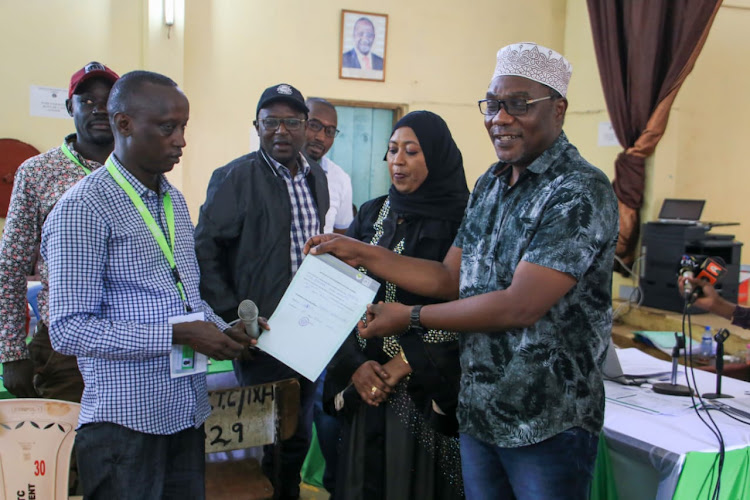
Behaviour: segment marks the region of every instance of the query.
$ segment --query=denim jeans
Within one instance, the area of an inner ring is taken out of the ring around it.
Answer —
[[[537,444],[515,448],[503,448],[479,440],[467,434],[460,434],[460,446],[465,492],[467,500],[541,500],[545,499],[564,500],[588,500],[598,445],[598,436],[576,426]]]
[[[300,472],[310,445],[312,428],[313,405],[315,398],[315,384],[266,353],[259,352],[253,360],[246,362],[235,362],[234,367],[237,378],[241,386],[271,383],[290,378],[296,378],[300,385],[300,406],[297,429],[293,435],[280,443],[281,451],[280,469],[278,483],[276,483],[273,459],[274,444],[265,446],[262,466],[264,473],[271,481],[277,494],[276,499],[299,498],[301,476]]]
[[[163,499],[186,500],[205,500],[205,438],[203,426],[187,429],[171,435],[157,435],[142,433],[113,423],[103,422],[84,425],[78,429],[75,440],[75,447],[83,493],[85,500],[158,500]]]

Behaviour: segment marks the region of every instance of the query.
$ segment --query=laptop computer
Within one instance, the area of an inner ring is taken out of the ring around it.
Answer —
[[[705,200],[686,199],[664,199],[658,218],[658,222],[665,224],[688,225],[703,225],[711,227],[739,225],[739,222],[724,222],[702,221],[700,219],[705,204]]]
[[[610,337],[605,359],[602,365],[603,379],[617,382],[624,385],[639,385],[648,381],[649,378],[661,376],[670,372],[660,371],[654,371],[650,368],[646,370],[642,368],[635,367],[635,373],[629,374],[624,372],[617,353],[618,350]],[[640,355],[648,357],[645,353]],[[632,359],[631,355],[628,359]]]

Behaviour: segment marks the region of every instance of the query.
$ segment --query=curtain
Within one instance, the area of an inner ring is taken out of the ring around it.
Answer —
[[[615,175],[613,186],[618,199],[620,226],[616,254],[628,267],[633,263],[640,230],[639,210],[642,206],[645,183],[645,161],[654,151],[666,128],[670,110],[679,89],[692,69],[705,41],[714,18],[721,4],[721,0],[587,0],[598,66],[607,107],[614,131],[624,149],[615,160]],[[616,262],[614,269],[625,272]]]

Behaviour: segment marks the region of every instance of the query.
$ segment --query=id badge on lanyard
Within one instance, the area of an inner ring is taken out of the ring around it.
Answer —
[[[118,170],[111,158],[106,160],[106,168],[120,187],[124,190],[141,216],[166,258],[174,278],[176,288],[182,300],[186,314],[170,317],[168,321],[170,325],[183,322],[198,321],[206,320],[203,312],[194,313],[187,300],[182,281],[176,266],[176,262],[174,258],[175,244],[175,224],[173,207],[169,191],[163,195],[163,203],[170,239],[169,243],[143,201],[130,183]],[[196,352],[189,346],[183,345],[173,345],[170,357],[170,377],[175,378],[205,372],[207,365],[207,356]]]

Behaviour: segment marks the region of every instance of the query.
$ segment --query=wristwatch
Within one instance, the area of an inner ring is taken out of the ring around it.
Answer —
[[[421,324],[420,315],[423,305],[416,305],[411,309],[410,318],[410,328],[423,329],[423,325]]]

